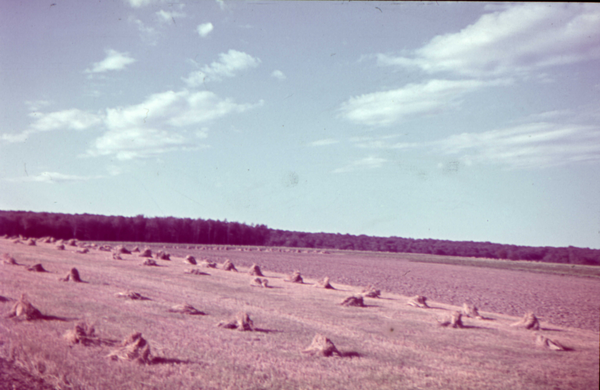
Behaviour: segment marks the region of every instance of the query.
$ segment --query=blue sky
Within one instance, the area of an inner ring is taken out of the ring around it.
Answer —
[[[600,247],[600,6],[594,4],[514,3],[264,2],[118,0],[91,2],[53,0],[46,2],[1,2],[0,7],[0,209],[135,216],[169,216],[237,221],[290,230],[493,242],[522,245]]]

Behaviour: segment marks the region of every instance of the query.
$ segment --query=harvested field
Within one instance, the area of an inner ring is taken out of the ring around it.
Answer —
[[[158,267],[141,267],[138,255],[123,255],[120,262],[95,249],[85,256],[77,255],[74,247],[58,252],[53,245],[39,242],[37,246],[14,245],[0,238],[0,254],[8,250],[23,264],[43,263],[51,273],[29,273],[22,267],[2,267],[0,278],[0,311],[7,314],[23,292],[37,308],[60,317],[43,321],[20,321],[0,316],[0,359],[7,359],[55,388],[141,388],[330,389],[497,389],[598,388],[598,332],[556,323],[541,312],[540,307],[512,299],[505,301],[519,307],[514,316],[488,311],[485,302],[502,301],[502,294],[487,296],[479,287],[496,283],[492,278],[478,284],[478,268],[444,265],[464,277],[463,284],[435,280],[425,283],[427,272],[418,269],[423,266],[435,271],[435,264],[413,263],[397,256],[395,268],[390,264],[374,268],[375,254],[351,254],[333,251],[329,254],[193,250],[193,256],[222,264],[227,257],[238,267],[239,273],[213,269],[210,276],[194,277],[183,272],[191,266],[183,261],[190,249],[167,246],[173,260]],[[596,279],[511,271],[516,274],[573,279],[571,289],[564,289],[557,294],[570,303],[567,321],[577,320],[572,308],[587,302],[572,294],[582,293],[581,286],[588,286],[587,297],[595,297],[599,283]],[[96,333],[111,340],[125,340],[119,348],[101,343],[87,347],[67,343],[62,336],[81,322],[94,325]],[[438,320],[461,310],[463,302],[472,302],[489,322],[463,316],[461,330],[439,326]],[[381,298],[365,298],[365,308],[356,308],[339,305],[348,296],[359,296],[368,284],[382,290]],[[261,264],[272,288],[264,289],[250,287],[248,271],[253,263]],[[532,310],[540,320],[540,330],[533,331],[510,326]],[[404,288],[413,286],[406,294],[393,293],[385,286],[389,279],[367,281],[380,270]],[[66,270],[77,267],[87,283],[59,283],[55,280]],[[460,298],[454,306],[439,300],[431,291],[444,285]],[[409,296],[427,295],[430,308],[422,309],[406,305]],[[312,288],[323,275],[329,275],[336,290]],[[302,272],[305,284],[283,282],[294,268]],[[116,293],[134,291],[151,299],[117,299]],[[215,326],[221,322],[224,327],[253,328],[248,332],[232,331]],[[420,283],[412,285],[405,282],[412,273],[418,273]],[[338,351],[328,356],[326,338],[333,342]],[[521,290],[540,288],[516,279]],[[206,315],[192,315],[187,301]],[[564,351],[553,350],[549,341],[564,347]],[[352,277],[359,280],[352,285],[341,280]],[[505,285],[503,294],[513,293]],[[163,246],[151,246],[153,253]]]

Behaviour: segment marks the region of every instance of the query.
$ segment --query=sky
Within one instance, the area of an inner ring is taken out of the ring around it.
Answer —
[[[69,213],[227,220],[297,231],[489,242],[518,245],[600,247],[600,6],[596,4],[554,3],[450,3],[392,2],[107,0],[94,2],[50,0],[0,2],[0,209]]]

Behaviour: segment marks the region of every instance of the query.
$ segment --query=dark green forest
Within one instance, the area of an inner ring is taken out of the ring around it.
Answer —
[[[375,237],[371,236],[327,233],[309,233],[271,229],[264,225],[251,225],[227,221],[166,217],[162,218],[156,217],[150,218],[140,215],[133,217],[17,211],[0,211],[0,235],[10,238],[21,236],[29,238],[39,238],[49,236],[59,239],[74,239],[88,241],[110,241],[151,242],[190,244],[202,244],[289,247],[413,253],[515,260],[520,260],[589,265],[600,265],[600,250],[574,247],[534,247],[498,244],[487,242],[457,241],[392,237]]]

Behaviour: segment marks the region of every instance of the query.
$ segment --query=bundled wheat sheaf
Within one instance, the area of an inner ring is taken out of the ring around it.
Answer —
[[[131,250],[130,252],[125,246],[117,246],[116,250],[114,251],[118,254],[131,254]]]
[[[511,327],[515,327],[522,328],[530,330],[539,330],[540,326],[538,318],[535,316],[533,312],[527,312],[524,317],[519,321],[510,325]]]
[[[27,268],[28,271],[37,272],[47,272],[42,265],[43,264],[38,263],[28,267]]]
[[[462,309],[462,314],[468,317],[478,319],[480,320],[484,318],[478,313],[478,311],[477,307],[472,304],[466,303],[464,303]]]
[[[375,288],[374,286],[370,285],[369,285],[360,292],[366,297],[371,298],[379,298],[381,294],[381,290]]]
[[[147,298],[136,292],[135,291],[127,290],[127,291],[116,293],[115,296],[119,298],[125,298],[133,300],[146,300]]]
[[[112,253],[112,259],[115,260],[123,260],[121,256],[117,253]]]
[[[119,361],[123,360],[126,361],[134,361],[143,364],[151,363],[150,347],[147,341],[143,338],[141,333],[135,332],[122,341],[119,347],[111,352],[107,357],[112,360]]]
[[[137,256],[142,257],[152,257],[152,251],[148,248],[146,248]]]
[[[248,272],[249,275],[256,276],[264,276],[261,271],[259,266],[257,264],[253,264],[250,268]]]
[[[558,342],[550,339],[542,335],[537,335],[536,340],[536,344],[538,347],[545,348],[555,351],[565,351],[566,349],[565,347]]]
[[[90,324],[83,322],[79,322],[73,328],[66,332],[63,336],[66,341],[72,344],[80,344],[86,346],[92,345],[96,345],[100,344],[100,339],[96,335],[94,326]]]
[[[85,254],[89,253],[89,249],[87,248],[83,248],[78,250],[77,249],[76,253]]]
[[[137,246],[133,248],[131,252],[133,253],[135,252],[139,253],[140,251],[139,247]]]
[[[315,287],[319,288],[330,289],[334,289],[332,285],[330,283],[330,278],[328,277],[323,278],[323,279],[316,282]]]
[[[259,287],[268,288],[268,279],[254,278],[255,279],[251,280],[250,285],[254,287]]]
[[[2,255],[3,261],[3,263],[9,265],[18,265],[18,264],[15,259],[8,254],[9,253],[5,253]]]
[[[63,244],[57,244],[56,247],[57,250],[65,250],[65,245]]]
[[[201,311],[198,310],[192,306],[186,303],[184,304],[180,304],[172,306],[168,311],[170,312],[177,313],[192,315],[204,315],[205,313]]]
[[[217,263],[207,260],[209,259],[204,259],[199,265],[206,268],[217,268]]]
[[[74,282],[82,282],[78,271],[76,268],[72,268],[68,274],[63,278],[61,278],[58,280],[65,282],[71,281]]]
[[[254,325],[248,314],[245,312],[238,312],[236,316],[230,321],[222,321],[217,324],[217,326],[222,328],[229,329],[236,329],[240,331],[254,331]]]
[[[194,256],[188,255],[187,255],[184,260],[184,262],[194,265],[198,264]]]
[[[228,259],[223,263],[222,269],[227,271],[231,271],[238,272],[236,268],[232,262]]]
[[[36,241],[34,239],[30,239],[25,243],[29,246],[36,246]]]
[[[301,284],[303,283],[303,279],[299,271],[295,271],[285,279],[284,278],[284,282],[297,283]]]
[[[38,319],[43,318],[42,313],[30,303],[26,295],[27,294],[22,294],[21,298],[15,303],[8,314],[8,318],[24,319],[30,321]]]
[[[362,307],[366,306],[364,304],[363,297],[359,295],[360,296],[352,296],[345,299],[340,303],[343,306],[347,306]]]
[[[462,328],[463,326],[462,319],[462,315],[461,313],[457,311],[453,311],[452,313],[441,321],[439,323],[440,326],[448,327],[453,328]]]
[[[158,265],[155,260],[148,258],[142,264],[142,265],[147,266],[158,266]]]
[[[333,355],[340,356],[342,355],[332,342],[328,338],[321,334],[317,333],[314,337],[310,346],[301,352],[305,353],[315,355],[328,357]]]
[[[158,251],[155,256],[155,258],[159,260],[163,260],[170,261],[170,254],[167,253],[163,251]]]
[[[407,304],[414,307],[423,308],[427,308],[429,307],[427,303],[426,304],[427,298],[419,295],[415,295],[417,296],[412,297],[408,300]]]
[[[203,272],[198,269],[189,268],[191,269],[185,269],[184,273],[188,274],[199,275],[210,275],[207,273]]]

